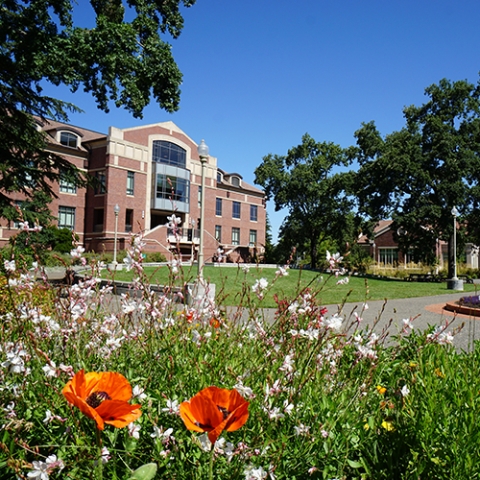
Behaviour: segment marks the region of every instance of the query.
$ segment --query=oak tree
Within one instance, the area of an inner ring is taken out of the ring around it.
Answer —
[[[348,161],[341,147],[331,142],[316,142],[310,135],[304,134],[301,145],[291,148],[285,156],[269,154],[263,158],[263,162],[255,169],[255,182],[264,188],[267,200],[274,200],[276,212],[285,208],[289,211],[280,229],[281,240],[288,240],[291,246],[308,246],[312,268],[317,267],[318,257],[318,246],[324,239],[341,239],[348,224],[348,215],[352,207],[351,199],[345,194],[345,184],[346,174],[337,170],[348,165]]]
[[[404,251],[410,248],[418,257],[433,261],[438,240],[443,240],[449,243],[449,277],[453,276],[453,238],[454,221],[452,210],[455,206],[460,214],[457,227],[459,241],[468,233],[470,241],[479,244],[480,238],[477,226],[480,196],[480,86],[464,81],[451,82],[444,79],[424,90],[429,100],[421,106],[411,106],[404,109],[405,127],[384,137],[380,135],[373,122],[364,124],[356,133],[357,145],[350,152],[350,157],[356,159],[360,165],[356,181],[360,212],[377,220],[390,218],[394,219],[394,230]]]

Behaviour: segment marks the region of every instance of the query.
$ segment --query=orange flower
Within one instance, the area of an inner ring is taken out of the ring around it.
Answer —
[[[229,390],[212,386],[202,390],[188,401],[184,402],[180,405],[180,415],[186,426],[189,430],[201,432],[208,432],[208,438],[213,445],[221,434],[223,430],[232,431],[236,430],[243,426],[247,420],[249,415],[248,410],[249,402],[244,399],[235,389]]]
[[[132,396],[132,389],[128,381],[123,375],[113,372],[102,372],[98,373],[94,372],[85,373],[82,368],[63,388],[62,392],[67,401],[77,407],[87,416],[95,420],[99,430],[103,430],[105,423],[120,428],[124,427],[137,419],[141,416],[140,405],[133,405],[128,403]]]

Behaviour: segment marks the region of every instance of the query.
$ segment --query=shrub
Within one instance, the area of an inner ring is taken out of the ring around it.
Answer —
[[[169,290],[163,295],[150,291],[140,262],[142,242],[137,238],[127,256],[127,265],[135,270],[136,279],[130,292],[114,298],[109,286],[98,286],[98,264],[81,283],[57,290],[42,282],[33,281],[31,272],[20,272],[12,262],[7,263],[0,293],[3,305],[0,350],[1,403],[0,478],[36,478],[107,479],[154,478],[189,479],[195,478],[266,479],[393,479],[408,478],[465,479],[478,477],[480,426],[478,422],[480,347],[476,343],[471,353],[457,353],[451,344],[454,333],[444,326],[424,332],[412,331],[408,319],[401,334],[390,343],[386,343],[388,331],[377,332],[361,325],[359,317],[347,318],[327,313],[318,300],[323,285],[315,283],[316,290],[302,289],[290,298],[277,298],[277,308],[271,319],[259,307],[265,294],[287,272],[280,270],[271,283],[260,277],[251,288],[240,288],[237,310],[228,313],[209,299],[208,286],[203,283],[189,306],[172,303]],[[254,273],[238,268],[238,278],[247,286]],[[196,409],[180,405],[203,391]],[[170,266],[172,276],[183,274],[172,262]],[[207,436],[220,438],[212,448]],[[225,399],[233,397],[232,412]],[[240,407],[238,420],[231,415]],[[244,401],[248,401],[248,420]]]

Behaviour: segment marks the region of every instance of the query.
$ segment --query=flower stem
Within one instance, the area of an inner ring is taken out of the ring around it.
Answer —
[[[209,470],[209,480],[213,480],[213,471],[214,455],[215,449],[213,444],[212,446],[210,459]]]
[[[101,432],[97,427],[96,432],[96,442],[98,454],[98,456],[96,468],[97,476],[97,480],[102,480],[103,478],[103,472],[102,451],[102,441]]]

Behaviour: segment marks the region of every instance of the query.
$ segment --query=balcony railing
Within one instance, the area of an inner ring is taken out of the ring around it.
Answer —
[[[199,239],[200,233],[200,229],[184,228],[179,228],[174,231],[173,229],[168,229],[167,234],[171,242],[179,241],[182,243],[190,243],[192,242],[197,243]]]

